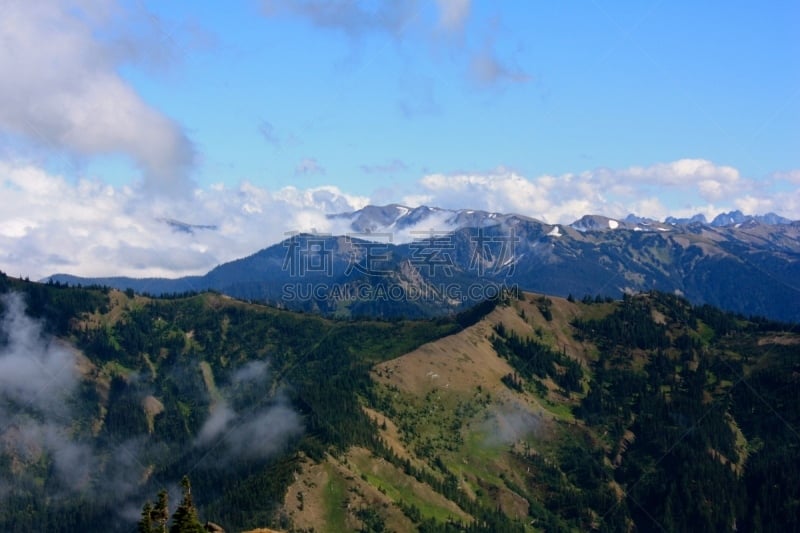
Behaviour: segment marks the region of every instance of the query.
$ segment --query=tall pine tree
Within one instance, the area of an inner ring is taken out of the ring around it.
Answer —
[[[188,477],[184,476],[181,483],[183,493],[181,503],[176,510],[173,516],[173,522],[169,533],[205,533],[205,529],[198,519],[197,512],[193,502],[190,482]]]
[[[168,494],[166,490],[161,490],[158,495],[155,505],[149,501],[144,504],[142,511],[141,518],[137,526],[137,533],[167,533],[167,524],[169,519],[168,502]]]

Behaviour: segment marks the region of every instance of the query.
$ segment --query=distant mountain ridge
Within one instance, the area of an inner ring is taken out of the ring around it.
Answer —
[[[523,215],[468,209],[448,209],[428,206],[410,207],[399,204],[390,204],[383,206],[369,205],[357,211],[328,215],[328,219],[336,221],[350,221],[349,230],[360,233],[372,233],[416,229],[421,230],[420,224],[427,224],[428,228],[438,231],[453,231],[465,227],[483,227],[512,219],[528,220],[548,224],[535,218]],[[779,225],[792,224],[792,220],[772,212],[762,215],[745,215],[739,209],[725,213],[720,213],[709,223],[703,214],[697,214],[689,218],[666,217],[663,222],[652,218],[630,214],[621,219],[594,214],[585,215],[567,225],[579,230],[632,229],[639,231],[665,231],[672,227],[693,224],[707,225],[713,227],[725,227],[748,223],[758,223],[768,225]],[[550,224],[554,226],[562,224]]]
[[[61,274],[50,277],[53,282],[88,285],[97,284],[155,294],[215,290],[240,299],[269,302],[293,309],[349,316],[429,316],[457,311],[490,295],[490,291],[505,286],[563,296],[604,295],[617,297],[625,293],[657,290],[682,294],[695,303],[706,303],[746,315],[760,315],[779,320],[800,321],[800,223],[774,214],[752,216],[736,211],[719,215],[709,224],[702,215],[687,220],[671,219],[661,222],[631,215],[622,220],[590,214],[570,224],[549,224],[522,215],[426,207],[410,208],[394,204],[386,206],[369,206],[354,212],[330,216],[350,228],[350,235],[299,234],[242,259],[220,265],[204,275],[177,279],[83,278]]]

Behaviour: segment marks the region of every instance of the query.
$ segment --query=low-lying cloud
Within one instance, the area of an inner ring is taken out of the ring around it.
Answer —
[[[75,428],[75,421],[81,418],[73,410],[81,379],[78,370],[80,355],[68,345],[45,334],[41,324],[27,315],[23,295],[12,293],[0,296],[0,455],[9,461],[10,468],[0,473],[0,499],[11,492],[33,488],[38,483],[31,471],[37,470],[44,459],[54,473],[47,486],[48,497],[55,498],[83,495],[102,505],[113,505],[126,518],[135,520],[143,481],[153,472],[150,466],[165,451],[158,446],[149,445],[145,435],[115,442],[111,435],[100,444]],[[240,395],[268,388],[270,376],[266,362],[254,361],[243,366],[233,373],[221,389],[222,399],[216,403],[195,441],[198,446],[210,446],[218,452],[215,464],[229,464],[234,461],[263,459],[275,454],[304,429],[301,418],[280,391],[270,402],[251,409],[243,405],[250,400]]]
[[[481,430],[485,433],[487,445],[492,446],[516,444],[521,441],[529,440],[540,436],[543,429],[543,420],[541,415],[534,414],[530,407],[514,401],[500,405],[495,406],[488,412],[488,416],[481,426]]]
[[[292,407],[283,394],[279,392],[275,398],[253,410],[249,405],[239,413],[233,407],[237,394],[241,394],[241,388],[254,387],[265,390],[269,385],[268,363],[261,361],[251,361],[234,372],[231,377],[229,386],[221,389],[222,399],[215,402],[195,441],[195,445],[203,447],[222,448],[222,463],[237,460],[261,459],[273,455],[285,446],[290,439],[302,433],[303,426],[301,417]]]
[[[285,239],[292,231],[344,234],[350,231],[347,218],[330,219],[326,215],[355,211],[371,203],[385,203],[388,196],[412,207],[422,205],[456,209],[476,209],[525,215],[550,223],[567,224],[589,213],[621,218],[630,213],[659,219],[671,216],[685,217],[702,212],[709,220],[721,212],[737,209],[752,215],[772,211],[793,219],[800,219],[800,190],[796,187],[797,171],[787,171],[773,176],[766,182],[744,177],[734,168],[704,160],[686,159],[668,163],[622,169],[601,168],[575,173],[529,177],[506,168],[470,173],[430,173],[403,190],[380,189],[373,194],[353,194],[331,185],[270,189],[245,181],[236,186],[217,185],[195,190],[190,198],[175,200],[155,200],[128,186],[117,187],[90,180],[71,181],[30,164],[0,163],[0,269],[9,275],[40,279],[58,272],[89,276],[175,277],[205,273],[218,264],[243,257]],[[186,225],[216,226],[185,232],[164,221],[176,220]]]
[[[25,315],[23,298],[18,294],[9,294],[3,296],[0,302],[5,311],[0,326],[0,338],[5,340],[4,345],[0,350],[0,396],[5,401],[0,406],[0,423],[4,428],[11,415],[4,408],[5,402],[27,407],[44,418],[67,417],[65,402],[78,382],[75,355],[69,348],[51,339],[46,338],[39,323],[34,321]]]
[[[143,443],[135,439],[110,445],[102,454],[92,441],[77,434],[74,427],[76,417],[72,411],[73,399],[78,390],[80,375],[77,370],[78,354],[66,344],[45,334],[40,323],[26,315],[24,298],[19,294],[11,293],[0,297],[2,312],[0,320],[0,455],[5,454],[11,461],[11,478],[0,478],[0,497],[11,490],[32,486],[36,482],[28,472],[28,467],[39,463],[44,456],[50,461],[58,486],[48,488],[51,497],[78,493],[87,494],[102,502],[122,502],[136,491],[145,468],[140,460]]]

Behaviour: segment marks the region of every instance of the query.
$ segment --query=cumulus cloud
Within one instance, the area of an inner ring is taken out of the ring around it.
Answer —
[[[682,217],[700,213],[711,219],[721,212],[737,208],[749,213],[777,212],[791,218],[800,218],[800,191],[780,192],[767,189],[757,180],[742,177],[736,168],[701,159],[683,159],[673,162],[619,169],[600,168],[589,171],[552,176],[546,175],[530,178],[502,167],[489,172],[476,173],[430,174],[420,180],[416,191],[406,196],[405,201],[411,205],[426,204],[452,208],[468,206],[493,211],[512,212],[534,217],[550,223],[569,223],[585,214],[602,214],[614,217],[624,217],[630,212],[660,220],[670,215]]]
[[[289,231],[307,231],[332,232],[342,230],[324,215],[359,209],[368,203],[368,198],[344,193],[336,187],[328,186],[300,189],[293,187],[271,190],[246,182],[234,187],[216,186],[196,190],[191,198],[178,201],[155,201],[126,186],[116,187],[91,180],[81,180],[76,183],[28,164],[0,163],[0,270],[12,275],[26,276],[37,279],[60,272],[88,276],[127,275],[138,277],[171,277],[204,273],[220,263],[244,256],[282,240]],[[163,219],[177,219],[188,223],[216,225],[218,229],[193,232],[177,231]]]
[[[96,276],[171,277],[202,274],[221,263],[240,258],[285,239],[290,232],[348,233],[348,218],[329,219],[326,215],[355,211],[371,203],[400,202],[411,206],[426,205],[457,209],[463,208],[522,214],[551,223],[569,223],[588,213],[622,218],[629,213],[661,219],[667,216],[687,217],[700,212],[710,219],[721,212],[737,209],[753,214],[771,211],[800,220],[800,189],[785,181],[768,186],[759,181],[741,176],[736,169],[702,160],[683,160],[622,169],[602,168],[576,173],[530,177],[503,167],[486,172],[425,175],[403,192],[379,190],[372,196],[351,194],[335,186],[266,188],[247,181],[234,186],[216,185],[196,190],[190,198],[177,201],[149,198],[133,187],[109,185],[89,180],[71,181],[29,164],[0,163],[0,270],[9,274],[38,279],[56,273]],[[187,224],[211,225],[217,228],[182,232],[164,220],[179,220]],[[390,161],[383,170],[400,166]],[[361,170],[378,171],[383,164]]]
[[[418,184],[428,193],[428,198],[434,205],[453,208],[457,205],[469,205],[475,207],[476,200],[480,205],[478,207],[492,211],[506,211],[515,212],[535,210],[546,207],[546,188],[541,184],[527,179],[516,173],[502,168],[487,174],[431,174],[422,178]]]
[[[131,62],[157,63],[169,60],[169,46],[151,46],[164,40],[152,22],[157,19],[134,9],[124,9],[111,0],[62,0],[50,2],[32,2],[14,0],[4,3],[0,27],[0,71],[5,72],[0,81],[0,131],[50,152],[87,157],[106,154],[121,154],[129,157],[141,169],[144,185],[152,191],[185,192],[190,188],[189,174],[195,158],[193,145],[177,123],[147,103],[117,72],[119,66]],[[119,21],[125,19],[127,30],[114,31]]]
[[[670,163],[661,163],[646,167],[633,167],[618,173],[612,172],[612,176],[627,178],[635,181],[674,187],[689,187],[696,186],[702,197],[709,201],[718,200],[726,195],[730,196],[740,192],[744,183],[738,170],[729,166],[715,164],[710,161],[702,159],[683,159]]]

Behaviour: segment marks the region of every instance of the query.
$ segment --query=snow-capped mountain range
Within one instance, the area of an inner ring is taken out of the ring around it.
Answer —
[[[336,223],[344,222],[348,231],[360,234],[368,240],[370,234],[392,234],[396,242],[409,242],[431,232],[452,232],[465,228],[487,227],[517,221],[533,221],[550,227],[550,235],[557,236],[564,232],[561,228],[567,226],[580,232],[625,229],[634,231],[655,232],[673,231],[692,224],[718,228],[757,224],[772,225],[791,224],[792,220],[773,213],[762,215],[746,215],[738,210],[719,214],[709,223],[701,213],[689,218],[668,217],[663,221],[631,214],[621,220],[599,215],[586,215],[567,225],[546,223],[524,215],[499,213],[480,210],[462,209],[456,210],[425,206],[414,208],[397,204],[381,206],[369,205],[357,211],[328,215],[329,220]]]
[[[469,293],[475,286],[515,286],[525,290],[563,296],[603,295],[617,297],[625,293],[655,289],[683,294],[694,303],[706,303],[744,314],[800,322],[800,221],[791,221],[774,214],[751,216],[735,211],[717,216],[709,223],[703,216],[657,221],[632,215],[622,219],[589,214],[569,224],[548,224],[526,216],[471,210],[454,210],[426,207],[370,206],[354,212],[330,215],[330,232],[299,234],[241,259],[222,264],[204,275],[176,279],[82,278],[61,274],[50,277],[53,282],[96,284],[157,294],[213,289],[238,298],[269,302],[307,311],[388,316],[427,316],[455,311],[480,300],[484,292]],[[374,297],[374,288],[390,291],[391,298]],[[357,292],[359,287],[372,287],[366,294]],[[347,294],[363,294],[354,302]],[[424,293],[424,299],[410,297]]]

